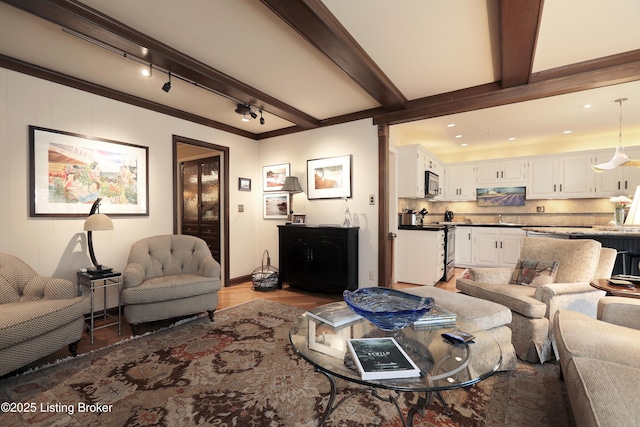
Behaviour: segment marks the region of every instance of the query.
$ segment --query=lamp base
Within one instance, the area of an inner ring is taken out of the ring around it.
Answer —
[[[101,265],[97,267],[88,268],[86,273],[91,276],[99,276],[111,273],[113,270],[113,268],[102,265]]]

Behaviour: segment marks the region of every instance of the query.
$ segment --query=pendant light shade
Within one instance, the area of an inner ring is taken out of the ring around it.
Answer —
[[[599,173],[603,172],[607,170],[611,170],[621,166],[629,166],[640,167],[640,160],[630,160],[626,153],[623,145],[622,144],[622,103],[628,99],[626,98],[622,98],[614,101],[620,104],[619,135],[619,144],[616,148],[614,155],[611,160],[607,162],[591,166],[592,170]]]

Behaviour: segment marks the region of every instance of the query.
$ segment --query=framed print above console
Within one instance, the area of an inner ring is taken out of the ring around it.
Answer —
[[[351,188],[352,176],[351,171],[352,155],[345,155],[345,156],[308,160],[307,163],[307,193],[308,199],[325,199],[351,197]]]

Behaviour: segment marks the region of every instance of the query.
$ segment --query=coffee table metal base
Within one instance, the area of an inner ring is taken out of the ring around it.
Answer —
[[[317,426],[321,427],[329,416],[343,403],[354,395],[367,392],[370,392],[372,396],[382,401],[393,403],[398,413],[404,427],[413,427],[413,421],[416,413],[423,417],[425,409],[430,406],[433,401],[434,397],[437,397],[444,407],[449,408],[439,391],[432,391],[424,392],[424,395],[419,397],[417,403],[411,406],[408,412],[406,421],[403,415],[398,400],[400,392],[394,390],[395,396],[391,395],[387,397],[381,396],[376,387],[366,387],[352,392],[336,402],[335,401],[337,394],[337,387],[335,377],[329,373],[316,367],[315,371],[324,375],[329,380],[331,389],[330,397],[324,413]],[[451,417],[451,412],[447,409],[446,415]]]

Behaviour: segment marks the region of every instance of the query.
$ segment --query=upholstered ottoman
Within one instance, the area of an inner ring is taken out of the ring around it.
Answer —
[[[471,331],[484,330],[490,333],[500,346],[502,353],[502,361],[499,370],[506,371],[516,369],[517,361],[515,350],[511,340],[511,329],[507,326],[512,320],[511,310],[502,305],[463,294],[447,291],[436,287],[426,286],[401,290],[404,292],[424,297],[432,297],[437,305],[457,314],[460,318],[474,325],[477,329]]]

